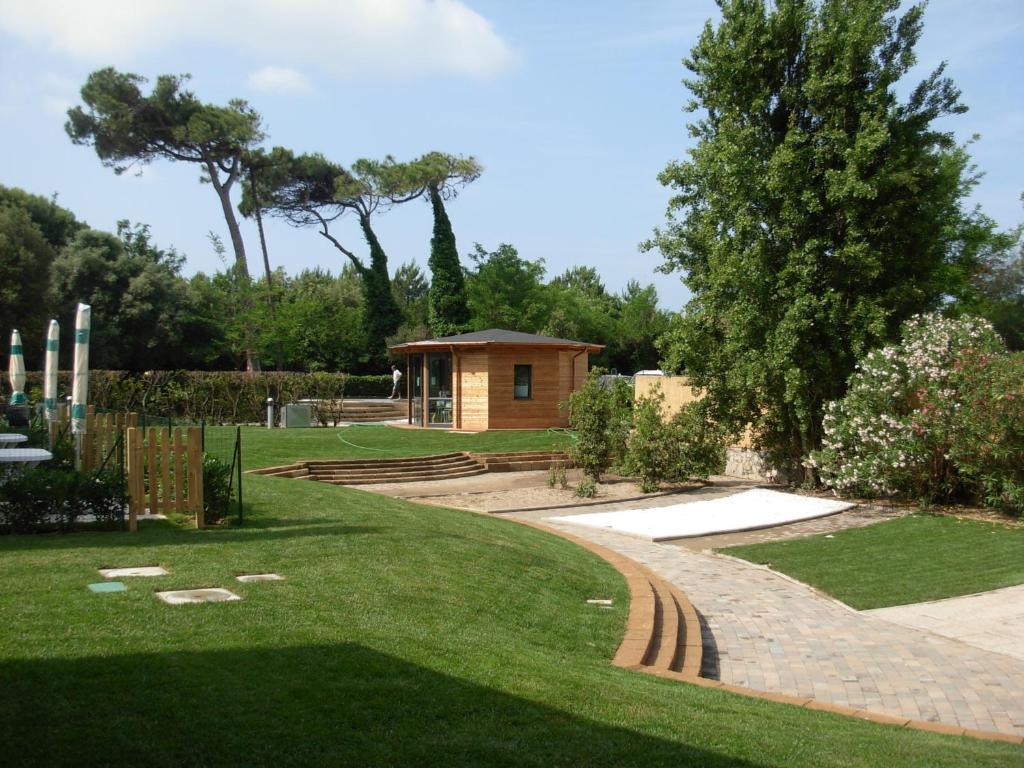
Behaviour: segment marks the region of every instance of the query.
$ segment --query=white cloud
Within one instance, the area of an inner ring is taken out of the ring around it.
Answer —
[[[297,70],[284,67],[268,66],[260,69],[249,76],[248,81],[250,86],[260,91],[284,93],[307,93],[313,90],[307,76]]]
[[[167,0],[33,0],[0,0],[0,29],[28,41],[92,63],[120,62],[150,51],[182,44],[230,45],[263,58],[268,50],[287,65],[314,67],[336,77],[376,75],[407,77],[438,72],[480,77],[491,76],[513,65],[518,57],[487,20],[458,0],[181,0],[172,3]]]

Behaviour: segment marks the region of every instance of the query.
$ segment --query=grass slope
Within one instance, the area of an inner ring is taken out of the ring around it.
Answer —
[[[478,433],[457,433],[446,430],[401,428],[375,425],[340,428],[319,428],[286,430],[249,427],[242,427],[243,463],[246,469],[280,465],[303,459],[322,459],[383,458],[424,455],[461,451],[495,452],[564,449],[568,436],[563,432],[541,430],[519,431],[497,431]],[[229,444],[234,440],[235,427],[207,427],[207,443]]]
[[[144,523],[138,535],[119,533],[0,537],[0,760],[6,766],[48,765],[445,766],[1003,766],[1022,761],[1021,747],[907,731],[659,680],[609,665],[629,611],[625,583],[609,565],[564,540],[503,520],[417,505],[346,489],[257,476],[247,483],[247,527],[195,531],[164,523]],[[170,576],[129,580],[127,593],[96,595],[85,589],[102,566],[165,565]],[[170,607],[152,597],[155,590],[227,585],[245,598],[237,603]],[[280,583],[238,584],[234,574],[274,570],[288,577]],[[588,597],[613,597],[610,611],[585,604]]]
[[[1024,528],[1011,528],[1000,524],[930,515],[916,515],[865,527],[835,532],[832,538],[817,536],[778,542],[733,547],[723,550],[727,554],[763,564],[813,586],[860,610],[913,603],[969,594],[1024,583]]]

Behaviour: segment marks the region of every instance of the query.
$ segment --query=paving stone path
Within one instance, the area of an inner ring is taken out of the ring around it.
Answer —
[[[686,592],[703,621],[704,657],[702,676],[754,689],[800,696],[891,715],[975,729],[1024,735],[1024,660],[985,650],[923,630],[897,625],[867,614],[857,612],[808,587],[762,567],[734,559],[669,544],[659,544],[605,530],[546,521],[616,551],[643,564]],[[550,512],[517,514],[534,520],[552,516]],[[593,513],[594,506],[578,510]]]

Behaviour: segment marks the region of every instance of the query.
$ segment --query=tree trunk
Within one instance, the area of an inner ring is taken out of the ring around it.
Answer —
[[[230,188],[236,178],[237,160],[225,183],[220,181],[218,166],[213,162],[207,160],[206,165],[210,177],[210,181],[218,196],[229,231],[235,256],[235,272],[237,277],[247,283],[250,278],[244,245],[237,219],[235,215],[230,197]],[[260,370],[258,355],[255,351],[251,329],[246,332],[245,344],[246,368],[247,372],[255,372]],[[242,310],[251,310],[251,301],[246,296],[242,302]]]
[[[273,292],[273,280],[265,234],[262,221],[261,206],[259,200],[254,176],[250,173],[250,185],[264,266],[267,286],[267,299],[270,318],[276,332],[276,310]],[[284,367],[283,356],[279,340],[275,335],[275,343],[276,369],[281,372]]]

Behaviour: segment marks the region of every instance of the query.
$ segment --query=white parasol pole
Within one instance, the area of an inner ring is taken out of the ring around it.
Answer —
[[[60,330],[57,320],[50,320],[46,345],[43,389],[44,405],[47,422],[54,422],[58,419],[57,406],[58,367],[59,338]]]
[[[74,344],[74,356],[71,417],[72,425],[72,432],[75,436],[76,458],[76,468],[81,469],[82,449],[82,437],[87,431],[88,380],[89,368],[89,342],[91,323],[91,306],[79,303],[76,314]]]

